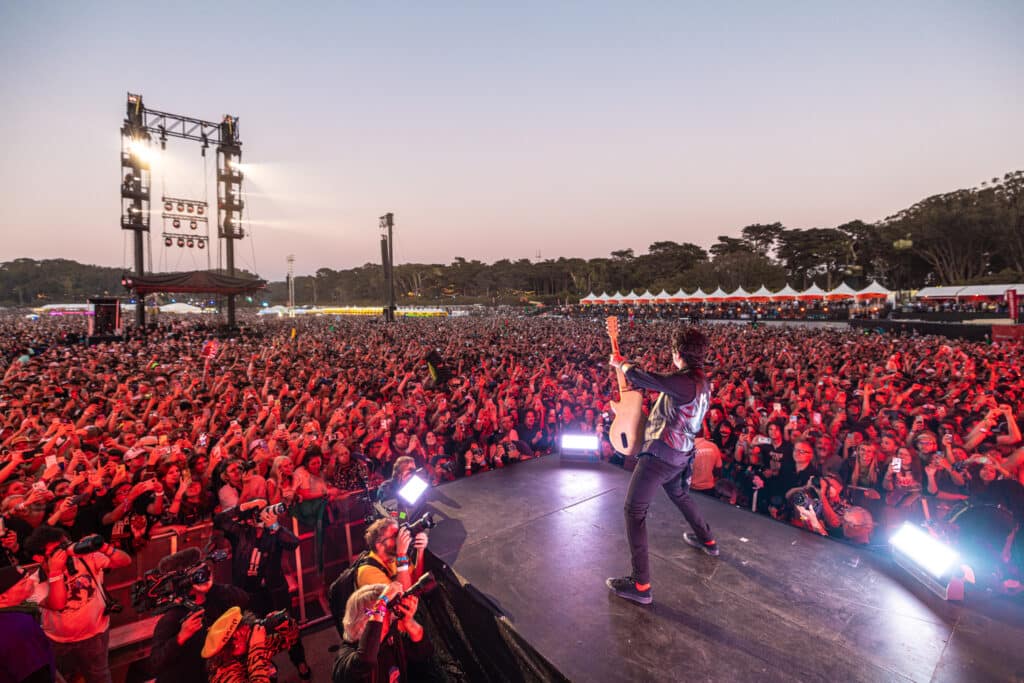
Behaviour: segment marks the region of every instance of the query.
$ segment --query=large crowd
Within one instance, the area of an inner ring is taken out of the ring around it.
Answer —
[[[593,312],[565,317],[493,316],[408,320],[389,325],[368,319],[320,318],[252,322],[232,337],[219,339],[205,323],[188,320],[164,323],[115,343],[85,346],[82,320],[0,318],[0,512],[4,520],[0,564],[46,563],[53,553],[44,533],[56,528],[72,541],[99,534],[109,558],[135,554],[159,531],[177,531],[247,502],[283,503],[290,510],[312,503],[326,525],[342,517],[353,494],[387,481],[399,456],[409,456],[435,486],[557,451],[560,433],[606,433],[616,389],[602,318]],[[1019,420],[1024,410],[1023,346],[976,344],[935,338],[868,335],[844,330],[738,324],[708,325],[712,402],[694,466],[692,488],[805,529],[857,543],[884,545],[884,531],[905,520],[921,523],[974,559],[975,580],[987,589],[1013,595],[1024,580],[1024,534],[1016,533],[1024,512],[1024,451]],[[650,370],[669,371],[670,319],[623,320],[621,350],[634,362]],[[602,437],[599,457],[629,467]]]

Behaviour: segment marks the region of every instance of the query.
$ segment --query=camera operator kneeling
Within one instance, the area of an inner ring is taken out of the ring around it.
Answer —
[[[415,595],[402,595],[404,589],[397,581],[389,584],[372,584],[357,589],[347,601],[343,622],[344,638],[334,667],[332,679],[335,683],[345,683],[363,681],[408,681],[408,664],[428,661],[432,654],[432,646],[422,627],[414,618],[419,598]]]
[[[216,620],[208,631],[201,655],[207,662],[208,680],[212,683],[266,683],[276,678],[276,668],[271,660],[275,655],[290,648],[297,641],[299,632],[297,623],[283,611],[272,612],[261,620],[251,613],[243,614],[239,607],[232,607]]]
[[[193,681],[200,683],[207,681],[206,664],[201,655],[208,629],[216,618],[231,607],[245,608],[250,600],[244,590],[235,586],[214,583],[212,570],[197,548],[188,548],[162,559],[158,568],[161,573],[182,572],[188,577],[188,597],[183,601],[173,605],[162,615],[154,630],[150,661],[157,683],[178,683],[182,681]]]

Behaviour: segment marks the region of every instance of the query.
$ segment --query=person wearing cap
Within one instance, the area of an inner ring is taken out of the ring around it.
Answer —
[[[39,609],[27,601],[35,591],[37,583],[34,573],[25,573],[18,567],[9,565],[0,568],[0,681],[15,683],[48,683],[56,680],[56,668],[52,646],[39,624]]]
[[[298,628],[296,622],[289,617],[279,627],[268,632],[267,627],[251,613],[245,613],[237,606],[227,610],[210,626],[200,655],[207,661],[208,680],[212,683],[268,683],[276,678],[276,669],[272,660],[276,654],[289,648],[298,639]]]
[[[249,604],[249,595],[237,586],[214,583],[212,569],[204,560],[199,548],[187,548],[162,559],[157,568],[161,574],[173,572],[190,572],[193,581],[189,587],[188,599],[198,609],[179,604],[172,605],[161,617],[154,630],[149,664],[158,683],[175,683],[186,681],[201,683],[207,680],[206,663],[201,654],[208,630],[216,618],[231,607],[244,608]]]

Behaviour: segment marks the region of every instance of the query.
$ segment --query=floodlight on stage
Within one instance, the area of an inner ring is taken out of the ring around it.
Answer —
[[[172,224],[174,228],[180,228],[181,224],[180,220],[176,218],[172,220]]]
[[[205,246],[205,240],[201,239],[197,240],[197,245],[199,249],[203,249]]]
[[[192,220],[189,225],[190,229],[195,230],[199,227],[197,221],[193,220]]]
[[[178,248],[183,248],[185,245],[185,240],[182,238],[178,238],[177,243]]]
[[[933,537],[920,527],[910,523],[905,523],[890,539],[894,561],[927,588],[944,600],[962,600],[964,596],[964,577],[952,575],[958,568],[960,557],[956,551]]]
[[[187,240],[187,247],[189,248],[193,248],[194,246],[194,240],[190,238],[190,239]]]
[[[183,212],[184,210],[184,203],[179,202],[177,205],[177,211],[179,212]]]
[[[173,210],[173,204],[170,202],[165,202],[164,205],[164,210],[169,212]]]
[[[166,238],[165,239],[165,246],[170,247],[174,244],[172,238],[168,237]]]
[[[596,452],[599,447],[598,436],[589,434],[562,434],[560,443],[562,451],[579,451]]]
[[[194,205],[190,204],[188,204],[187,207],[187,212],[189,213],[193,213],[195,208]]]
[[[205,210],[203,206],[198,206],[196,210],[197,215],[203,215]]]
[[[890,543],[893,548],[908,557],[936,578],[943,576],[955,565],[959,557],[958,553],[931,536],[918,526],[909,523],[905,523],[891,538]]]
[[[417,474],[413,474],[409,480],[403,485],[398,494],[404,501],[413,506],[417,504],[429,486],[427,482]]]

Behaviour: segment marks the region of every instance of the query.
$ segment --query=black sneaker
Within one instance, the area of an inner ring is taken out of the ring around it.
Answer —
[[[653,600],[651,589],[642,591],[637,588],[635,579],[630,576],[619,578],[610,578],[606,579],[606,584],[610,590],[620,597],[641,604],[651,604]]]
[[[715,557],[719,556],[720,552],[717,544],[714,540],[709,543],[703,543],[692,532],[684,532],[683,537],[686,543],[692,546],[700,549],[708,555]]]

